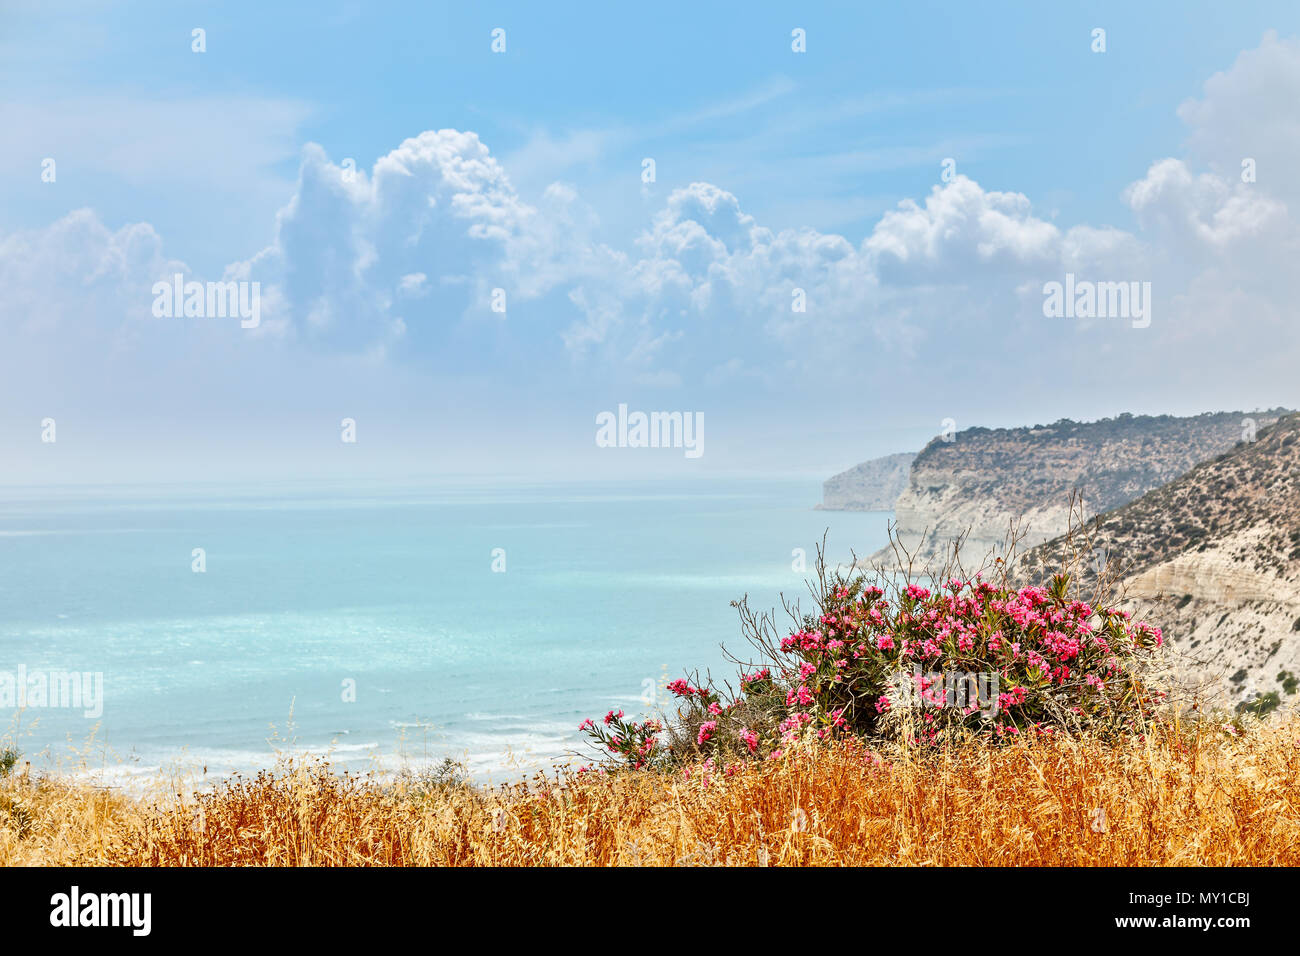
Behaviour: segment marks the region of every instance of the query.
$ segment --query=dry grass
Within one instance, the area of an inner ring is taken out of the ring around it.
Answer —
[[[1300,722],[1257,725],[1239,739],[1207,729],[1162,732],[1118,746],[1089,741],[1025,741],[1001,749],[969,748],[935,754],[873,754],[851,744],[815,749],[733,775],[538,777],[526,784],[486,791],[458,785],[399,786],[333,773],[324,765],[291,768],[247,780],[235,778],[208,795],[146,804],[52,781],[0,780],[0,864],[255,865],[1300,865]]]

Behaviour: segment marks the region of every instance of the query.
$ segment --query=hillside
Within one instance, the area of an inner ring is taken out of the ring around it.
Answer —
[[[1185,677],[1235,705],[1263,694],[1263,707],[1294,703],[1300,662],[1300,414],[1291,414],[1259,432],[1255,443],[1245,443],[1132,502],[1098,517],[1089,530],[1090,552],[1106,562],[1129,606],[1160,623],[1180,654]],[[1030,574],[1066,558],[1070,545],[1061,537],[1030,552],[1020,562]],[[1096,579],[1096,563],[1087,563],[1078,570],[1086,588]]]
[[[1062,420],[1050,425],[1008,429],[971,428],[957,433],[950,440],[934,439],[915,457],[907,486],[894,505],[900,540],[926,557],[941,554],[955,534],[970,532],[964,553],[974,560],[1001,544],[1013,519],[1019,519],[1023,549],[1046,541],[1068,529],[1071,495],[1079,494],[1086,514],[1096,514],[1121,506],[1187,472],[1192,466],[1221,454],[1242,441],[1251,421],[1258,431],[1287,410],[1277,409],[1265,412],[1221,412],[1189,417],[1128,415],[1087,423]]]
[[[911,466],[916,453],[900,453],[869,460],[833,476],[823,483],[823,502],[817,506],[819,510],[871,511],[892,511],[897,499],[907,485]]]

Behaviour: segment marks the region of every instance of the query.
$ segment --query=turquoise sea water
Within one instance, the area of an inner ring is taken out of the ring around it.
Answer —
[[[643,714],[653,688],[697,665],[731,677],[718,644],[744,649],[730,601],[748,593],[752,605],[773,607],[781,592],[806,599],[805,580],[824,530],[832,560],[867,554],[885,543],[887,515],[814,511],[821,492],[816,481],[704,480],[687,482],[338,488],[328,487],[11,491],[0,493],[0,670],[102,672],[103,716],[47,706],[0,710],[0,725],[38,765],[102,767],[137,777],[180,765],[221,773],[270,765],[277,746],[331,753],[338,764],[389,767],[453,756],[466,761],[478,777],[509,778],[512,766],[536,766],[579,746],[578,722],[613,708]],[[806,549],[808,572],[792,570],[794,548]],[[206,571],[192,571],[195,548],[204,548]],[[493,572],[494,549],[504,549],[505,572]]]

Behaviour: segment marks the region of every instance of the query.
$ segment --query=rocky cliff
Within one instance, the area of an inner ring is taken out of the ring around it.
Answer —
[[[1229,450],[1278,418],[1285,410],[1209,413],[1193,417],[1123,415],[1090,423],[1062,420],[1050,425],[1010,429],[973,428],[931,441],[914,459],[907,486],[895,504],[898,537],[910,549],[916,548],[923,558],[939,556],[956,535],[969,532],[963,554],[975,561],[1001,544],[1013,519],[1019,520],[1023,549],[1051,539],[1069,528],[1071,494],[1077,494],[1087,515],[1114,509],[1180,476],[1197,464]]]
[[[1196,467],[1183,476],[1129,504],[1099,516],[1087,530],[1089,559],[1075,569],[1085,593],[1091,590],[1100,568],[1108,568],[1127,607],[1163,627],[1173,644],[1185,685],[1211,698],[1260,710],[1294,705],[1300,671],[1300,414],[1291,414],[1258,432],[1257,439]],[[1058,538],[1027,553],[1019,564],[1028,577],[1066,563],[1080,542]]]
[[[906,487],[915,453],[900,453],[866,461],[825,481],[823,485],[823,503],[816,507],[823,510],[869,511],[892,511],[898,497]]]

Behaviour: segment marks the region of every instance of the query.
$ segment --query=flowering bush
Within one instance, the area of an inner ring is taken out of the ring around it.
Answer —
[[[589,735],[611,754],[615,755],[633,769],[641,769],[653,763],[662,763],[663,749],[659,746],[658,735],[664,730],[661,722],[652,718],[640,722],[626,719],[621,709],[616,712],[612,710],[607,713],[599,725],[590,719],[584,721],[579,729]],[[584,772],[590,768],[581,768]]]
[[[631,768],[713,758],[719,765],[735,760],[775,758],[797,740],[845,734],[936,744],[944,736],[962,732],[996,740],[1021,734],[1087,730],[1104,734],[1133,728],[1158,697],[1142,680],[1152,654],[1162,643],[1161,630],[1115,608],[1097,607],[1067,595],[1069,576],[1059,573],[1046,588],[954,579],[934,590],[911,582],[890,596],[864,577],[823,579],[818,610],[778,644],[747,634],[769,659],[767,665],[741,676],[739,693],[725,695],[709,681],[675,680],[667,688],[680,702],[674,721],[625,722],[620,713],[605,718],[606,730],[587,720],[582,728]]]

